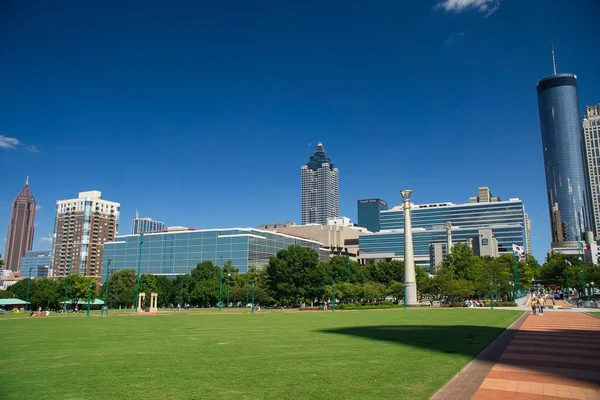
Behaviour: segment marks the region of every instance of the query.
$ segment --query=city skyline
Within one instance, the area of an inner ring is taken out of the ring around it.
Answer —
[[[75,23],[91,10],[86,4],[44,4],[32,11],[16,3],[3,15],[7,62],[0,66],[7,83],[0,109],[5,110],[0,128],[0,174],[4,190],[0,195],[0,240],[5,240],[11,201],[26,174],[35,182],[37,204],[35,249],[49,248],[48,236],[53,230],[55,201],[94,187],[123,205],[121,220],[131,221],[137,208],[166,224],[205,227],[254,226],[264,221],[299,220],[298,167],[321,139],[340,170],[340,214],[356,219],[356,200],[380,197],[392,206],[400,204],[399,189],[411,187],[415,203],[460,202],[477,186],[490,186],[502,198],[521,197],[532,221],[533,254],[542,262],[549,247],[550,237],[535,83],[553,72],[549,41],[554,39],[558,70],[578,74],[580,109],[600,102],[600,83],[595,78],[600,55],[579,50],[594,45],[596,1],[581,1],[581,7],[565,7],[560,1],[504,2],[488,17],[476,9],[445,10],[435,1],[369,8],[352,4],[341,10],[330,5],[309,5],[305,10],[288,4],[218,6],[181,10],[155,5],[142,9],[125,5],[119,17],[106,8],[94,8],[96,19],[83,28]],[[92,40],[100,34],[117,39],[113,47]],[[65,13],[64,24],[47,18],[49,12]],[[257,11],[270,10],[260,22],[251,17]],[[151,154],[151,162],[133,156]],[[89,162],[92,147],[98,160]]]

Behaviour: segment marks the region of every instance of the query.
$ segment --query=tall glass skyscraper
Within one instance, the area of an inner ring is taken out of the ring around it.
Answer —
[[[584,147],[578,101],[577,78],[575,74],[558,74],[544,78],[537,83],[539,114],[543,148],[547,192],[552,234],[552,247],[575,246],[576,242],[584,239],[586,231],[594,231],[593,227],[589,187],[586,177],[584,158]]]
[[[319,142],[313,156],[311,156],[309,162],[301,167],[301,222],[303,225],[313,223],[322,224],[326,224],[329,218],[334,218],[339,216],[339,170],[335,168],[331,160],[326,154],[323,145]]]
[[[378,232],[380,229],[380,211],[387,210],[387,203],[379,198],[372,199],[357,200],[357,207],[358,225],[367,229],[371,232]]]
[[[5,268],[19,274],[21,259],[27,251],[31,250],[33,246],[34,234],[34,226],[36,207],[36,203],[29,186],[27,177],[24,187],[15,199],[12,205],[7,238],[6,244],[5,261]]]

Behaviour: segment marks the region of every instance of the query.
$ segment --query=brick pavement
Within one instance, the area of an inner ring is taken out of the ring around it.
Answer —
[[[585,400],[600,399],[600,319],[578,312],[567,313],[547,312],[542,316],[529,315],[496,363],[489,372],[481,385],[472,397],[473,400],[493,400],[498,399],[517,400],[536,399],[547,400],[580,399]]]

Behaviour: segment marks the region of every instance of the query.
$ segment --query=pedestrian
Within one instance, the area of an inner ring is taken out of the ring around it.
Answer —
[[[535,315],[536,315],[537,301],[536,297],[534,296],[532,296],[530,300],[531,310],[532,308],[532,314]]]
[[[543,296],[541,296],[538,301],[539,311],[539,315],[543,316],[544,315],[545,299]]]

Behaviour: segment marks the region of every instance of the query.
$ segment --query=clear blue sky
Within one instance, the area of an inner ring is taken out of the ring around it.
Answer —
[[[522,198],[531,217],[534,255],[542,261],[549,246],[550,237],[535,83],[552,72],[549,40],[554,38],[559,72],[577,73],[581,106],[600,103],[598,28],[599,2],[595,0],[566,1],[558,0],[519,1],[451,0],[447,9],[432,1],[375,2],[321,1],[274,1],[163,2],[4,1],[0,7],[0,136],[0,248],[3,253],[11,202],[20,190],[27,174],[38,205],[35,249],[49,248],[43,237],[52,233],[55,200],[76,197],[79,191],[100,189],[106,199],[121,202],[121,233],[128,233],[135,210],[171,225],[187,225],[199,228],[255,226],[265,222],[300,219],[300,169],[320,140],[340,171],[340,213],[355,219],[357,198],[380,197],[392,205],[400,203],[399,189],[412,188],[415,203],[446,201],[462,202],[475,195],[478,186],[489,186],[495,196]],[[460,5],[471,2],[481,4],[461,9]],[[7,138],[20,141],[12,149]]]

